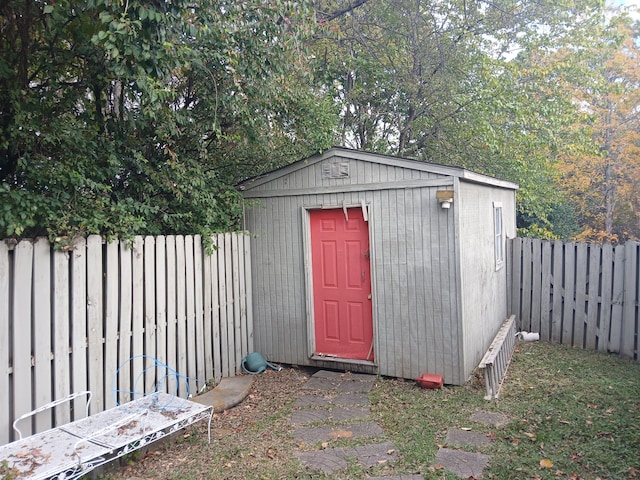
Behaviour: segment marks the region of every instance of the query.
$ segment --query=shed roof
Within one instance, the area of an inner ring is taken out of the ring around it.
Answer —
[[[455,177],[465,181],[515,190],[519,188],[516,183],[477,173],[460,167],[435,164],[412,159],[350,149],[342,147],[333,147],[326,151],[308,158],[300,160],[286,166],[246,180],[239,184],[238,188],[243,191],[247,191],[281,177],[285,176],[319,162],[334,158],[353,159],[368,162],[393,166]]]

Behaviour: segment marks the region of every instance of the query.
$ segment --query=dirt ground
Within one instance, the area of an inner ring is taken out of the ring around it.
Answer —
[[[181,432],[169,441],[120,461],[120,465],[112,465],[105,471],[104,478],[112,480],[135,480],[181,478],[245,478],[246,469],[260,469],[259,462],[267,462],[276,468],[279,461],[286,463],[290,461],[289,451],[294,445],[285,445],[291,441],[288,433],[288,413],[298,391],[316,370],[285,366],[280,372],[270,370],[255,376],[251,390],[247,398],[239,405],[221,413],[214,414],[211,430],[211,444],[207,444],[206,421]],[[212,471],[221,472],[219,477],[212,475]],[[252,434],[246,434],[252,428]],[[222,470],[229,471],[222,475]]]

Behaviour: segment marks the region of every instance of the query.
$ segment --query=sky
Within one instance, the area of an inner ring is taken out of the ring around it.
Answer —
[[[617,6],[622,5],[629,6],[633,6],[640,7],[640,0],[613,0],[612,3]]]

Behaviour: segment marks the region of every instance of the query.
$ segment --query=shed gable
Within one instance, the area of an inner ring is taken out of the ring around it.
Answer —
[[[302,161],[263,177],[244,183],[241,188],[247,198],[275,196],[304,195],[320,192],[324,193],[387,189],[394,188],[448,185],[452,182],[450,175],[410,168],[400,165],[371,161],[361,158],[350,158],[343,156],[331,155],[317,158],[313,161]]]

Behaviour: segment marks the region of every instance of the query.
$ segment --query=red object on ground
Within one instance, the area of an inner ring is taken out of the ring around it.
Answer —
[[[428,388],[432,389],[441,388],[443,385],[443,379],[442,375],[436,374],[423,373],[423,374],[415,380],[422,388]]]

